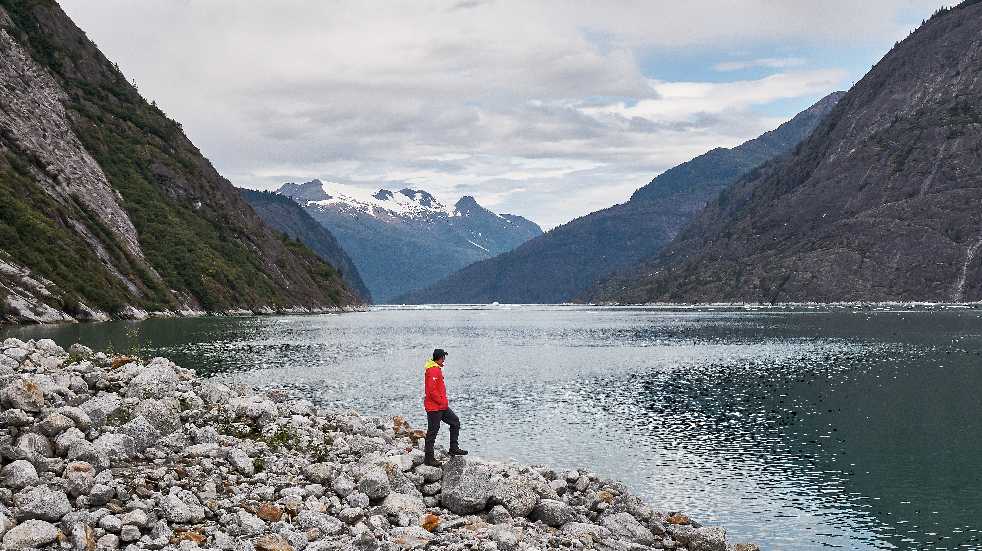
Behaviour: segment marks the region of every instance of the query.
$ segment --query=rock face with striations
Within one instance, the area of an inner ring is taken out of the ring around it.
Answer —
[[[49,322],[145,316],[147,312],[176,313],[191,311],[325,309],[359,303],[334,269],[303,246],[285,239],[269,228],[185,136],[180,126],[144,98],[52,0],[29,2],[1,0],[0,9],[0,155],[0,322]]]
[[[656,548],[724,551],[725,532],[692,524],[665,526],[674,517],[653,511],[621,484],[582,470],[557,471],[544,467],[452,457],[441,468],[424,465],[420,435],[401,418],[365,417],[353,411],[326,410],[281,391],[265,395],[203,379],[163,358],[122,362],[75,344],[71,357],[53,342],[8,339],[0,343],[0,357],[11,351],[26,351],[14,365],[0,370],[0,390],[31,380],[42,394],[38,411],[6,409],[0,417],[0,549],[194,549],[314,551],[345,549],[388,551],[416,547],[445,551],[465,549],[502,550],[561,548],[635,549]],[[177,422],[163,423],[156,437],[137,441],[131,429],[134,422],[146,428],[156,418],[144,419],[145,404],[175,401]],[[165,378],[169,383],[160,387],[146,385],[150,376]]]
[[[623,269],[657,253],[715,196],[755,166],[790,151],[805,138],[834,106],[843,93],[839,92],[829,95],[778,128],[734,148],[717,148],[668,170],[637,191],[628,202],[610,207],[571,221],[525,243],[512,251],[469,265],[427,288],[400,296],[395,302],[419,303],[558,303],[571,301],[601,278],[619,269]]]
[[[629,302],[666,301],[977,301],[982,299],[982,161],[982,126],[982,4],[966,2],[956,8],[942,10],[896,46],[841,99],[834,110],[790,156],[764,165],[714,200],[659,257],[610,279],[585,296],[594,300]]]

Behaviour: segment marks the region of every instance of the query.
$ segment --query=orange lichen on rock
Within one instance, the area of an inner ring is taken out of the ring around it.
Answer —
[[[280,521],[283,515],[283,511],[277,506],[268,502],[263,502],[259,507],[256,513],[258,517],[268,522],[276,522]]]
[[[676,513],[669,516],[665,521],[670,524],[681,525],[686,525],[690,524],[690,519],[685,515],[681,513]]]
[[[421,526],[426,530],[430,532],[434,532],[440,523],[440,517],[432,514],[427,514],[422,518]]]
[[[136,361],[136,358],[130,356],[122,355],[113,358],[111,365],[111,369],[116,369],[122,366],[132,362]]]

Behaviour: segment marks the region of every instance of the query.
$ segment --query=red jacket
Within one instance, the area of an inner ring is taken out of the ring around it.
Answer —
[[[424,386],[425,390],[424,407],[427,412],[432,411],[439,411],[449,409],[449,407],[444,379],[441,367],[434,361],[431,360],[426,363],[424,370]]]

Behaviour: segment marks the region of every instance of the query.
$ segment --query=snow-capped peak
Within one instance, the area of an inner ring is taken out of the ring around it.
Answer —
[[[416,217],[433,215],[456,216],[456,208],[446,206],[426,191],[407,188],[394,192],[384,188],[373,192],[365,188],[334,182],[321,183],[324,198],[307,202],[306,204],[325,206],[335,206],[344,210],[353,209],[376,217],[386,212],[399,217]]]

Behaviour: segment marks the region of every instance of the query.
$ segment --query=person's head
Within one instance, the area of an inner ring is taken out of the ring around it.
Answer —
[[[439,348],[434,350],[432,357],[433,361],[442,366],[448,353],[444,350]]]

